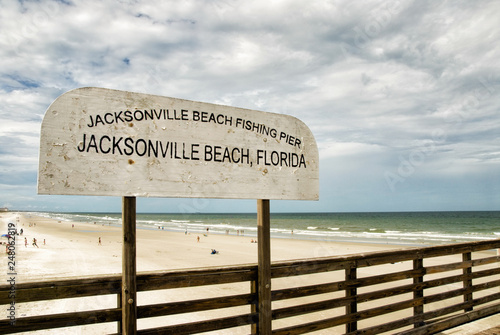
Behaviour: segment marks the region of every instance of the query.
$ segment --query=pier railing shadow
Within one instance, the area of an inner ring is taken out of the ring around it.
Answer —
[[[269,334],[301,334],[326,329],[333,334],[431,334],[498,313],[500,309],[500,256],[496,253],[500,246],[500,240],[474,242],[310,259],[272,262],[272,298],[272,329],[267,330]],[[228,334],[257,333],[259,317],[257,265],[247,265],[142,273],[137,276],[138,305],[137,310],[139,334],[191,334],[227,330]],[[37,282],[0,285],[0,302],[7,317],[0,320],[0,333],[5,334],[90,325],[107,325],[105,332],[120,332],[121,310],[121,275],[111,275],[98,277]],[[50,301],[101,296],[111,297],[115,306],[99,309],[93,308],[61,313],[50,312]],[[43,302],[36,315],[9,315],[10,305],[16,307]],[[149,303],[141,305],[141,299]],[[194,296],[198,299],[185,299]]]

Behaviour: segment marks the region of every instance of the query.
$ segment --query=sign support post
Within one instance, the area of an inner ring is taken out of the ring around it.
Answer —
[[[271,263],[270,240],[270,200],[265,200],[259,199],[257,202],[258,239],[258,312],[259,316],[258,323],[258,334],[263,335],[271,334],[272,326],[271,290]]]
[[[137,310],[136,271],[136,197],[130,197],[124,196],[122,202],[122,224],[123,228],[122,271],[122,334],[127,335],[135,335],[137,332]]]

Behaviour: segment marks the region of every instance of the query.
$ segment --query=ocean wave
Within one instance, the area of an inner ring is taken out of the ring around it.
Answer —
[[[350,214],[303,214],[295,216],[290,214],[283,215],[275,214],[271,219],[271,237],[337,241],[387,243],[432,244],[448,243],[495,239],[500,237],[500,231],[496,231],[499,213],[493,213],[487,223],[483,217],[474,220],[460,221],[460,218],[467,218],[469,214],[456,213],[448,214],[410,213],[406,216],[400,213],[384,214],[376,213],[372,215],[354,213]],[[256,219],[254,214],[141,214],[137,215],[138,229],[156,229],[161,226],[166,230],[183,231],[187,228],[189,232],[205,233],[208,226],[210,233],[223,234],[227,232],[234,235],[238,231],[245,231],[245,236],[255,236],[257,231]],[[92,222],[121,224],[121,213],[55,213],[39,212],[34,215],[52,218],[59,221]],[[437,224],[436,217],[440,220]]]

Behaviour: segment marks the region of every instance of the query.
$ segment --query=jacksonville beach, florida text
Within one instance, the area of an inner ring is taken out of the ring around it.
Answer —
[[[307,168],[307,162],[302,150],[303,140],[297,136],[262,123],[229,115],[182,109],[138,109],[89,115],[87,126],[88,131],[81,134],[80,140],[77,145],[77,151],[87,153],[109,155],[150,157],[177,160],[183,160],[238,164],[253,166],[253,165],[300,168]],[[113,134],[94,134],[93,128],[109,125],[116,125],[122,124],[127,127],[133,127],[135,123],[149,120],[211,123],[230,127],[234,127],[263,135],[286,145],[282,150],[274,150],[239,147],[234,147],[196,142],[192,143],[178,141],[174,138],[168,139],[155,139]]]

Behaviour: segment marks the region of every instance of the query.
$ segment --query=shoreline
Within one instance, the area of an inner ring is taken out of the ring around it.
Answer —
[[[122,241],[122,226],[77,222],[70,222],[16,212],[1,215],[2,223],[15,222],[19,216],[18,231],[22,228],[24,232],[16,241],[17,257],[19,265],[19,277],[21,281],[94,275],[117,274],[121,273]],[[176,232],[165,229],[137,228],[137,273],[143,272],[257,263],[257,243],[251,243],[256,237],[220,234],[210,232],[206,234]],[[279,238],[271,237],[271,262],[323,257],[392,249],[405,249],[412,246],[393,245],[382,243],[358,243],[292,238]],[[32,245],[32,238],[37,238],[38,249]],[[216,256],[210,253],[213,248],[220,252]],[[24,237],[29,242],[25,247]]]
[[[482,212],[472,211],[465,214],[456,214],[460,212],[448,212],[402,213],[311,213],[307,214],[271,213],[271,238],[280,238],[353,243],[363,243],[423,247],[428,246],[496,239],[500,236],[498,225],[500,218],[500,212]],[[191,232],[203,234],[208,227],[211,233],[231,234],[235,235],[244,231],[243,235],[257,237],[256,213],[243,213],[239,214],[225,213],[219,214],[207,213],[137,213],[137,229],[155,229],[160,228],[184,233],[186,229]],[[69,221],[105,223],[121,227],[121,213],[79,213],[35,212],[32,214]]]

